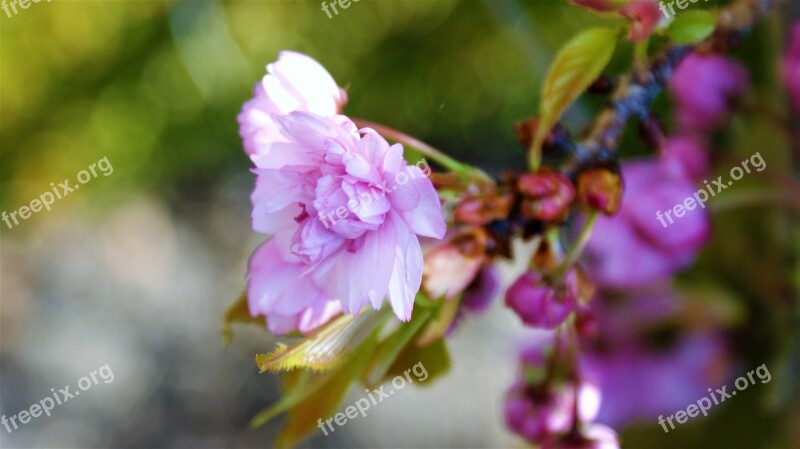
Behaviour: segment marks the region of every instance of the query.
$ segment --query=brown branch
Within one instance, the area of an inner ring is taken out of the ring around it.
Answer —
[[[777,0],[741,0],[736,3],[720,11],[716,30],[706,40],[694,45],[671,45],[664,49],[654,58],[645,71],[639,74],[630,74],[624,77],[615,90],[609,103],[590,126],[587,136],[574,146],[574,158],[565,168],[569,174],[584,166],[602,163],[615,163],[616,157],[615,153],[628,121],[633,118],[643,121],[649,116],[652,104],[662,91],[678,65],[686,55],[693,51],[705,52],[726,50],[740,41],[742,36],[761,20]]]

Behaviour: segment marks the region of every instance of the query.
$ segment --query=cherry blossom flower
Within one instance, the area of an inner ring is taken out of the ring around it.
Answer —
[[[274,235],[251,258],[249,268],[248,297],[252,313],[266,315],[271,332],[280,333],[296,325],[301,332],[313,328],[336,310],[336,301],[343,312],[355,314],[368,304],[378,310],[387,296],[397,317],[405,321],[410,319],[414,298],[421,284],[423,260],[418,236],[443,238],[445,230],[442,208],[432,183],[418,167],[405,161],[401,144],[390,145],[372,129],[356,130],[354,123],[301,112],[273,117],[285,139],[267,144],[263,165],[253,171],[258,175],[253,195],[253,229]]]

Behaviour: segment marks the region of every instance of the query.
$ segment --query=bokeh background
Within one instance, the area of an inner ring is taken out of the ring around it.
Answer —
[[[0,222],[0,414],[12,415],[107,363],[116,380],[96,387],[10,434],[0,427],[0,447],[270,447],[281,421],[253,430],[247,429],[249,419],[279,396],[276,376],[258,374],[252,356],[272,349],[275,340],[258,328],[238,327],[234,344],[224,349],[219,331],[223,311],[242,291],[247,256],[263,238],[249,228],[249,194],[254,178],[238,137],[235,117],[267,65],[283,49],[295,49],[317,58],[349,92],[348,114],[399,128],[491,173],[524,166],[524,153],[515,140],[513,122],[535,114],[542,77],[557,48],[578,30],[602,20],[561,0],[362,0],[330,19],[316,1],[44,0],[13,16],[0,15],[0,209],[11,212],[105,156],[114,169],[10,230]],[[743,208],[715,215],[716,236],[687,278],[711,283],[741,311],[734,340],[744,368],[767,362],[774,379],[704,420],[697,419],[666,436],[655,422],[640,423],[624,433],[626,447],[791,448],[800,438],[784,430],[800,426],[796,404],[797,340],[797,251],[800,235],[781,209]],[[487,314],[467,320],[450,341],[454,367],[448,377],[423,390],[408,388],[328,437],[317,435],[304,444],[309,447],[524,447],[502,424],[502,394],[515,376],[521,324],[498,300]],[[788,117],[777,73],[787,27],[800,2],[787,2],[735,52],[752,74],[752,98]],[[716,143],[722,154],[736,161],[757,151],[784,176],[792,176],[789,142],[762,111],[740,115]],[[564,121],[575,130],[587,122],[605,99],[588,97],[571,108]],[[621,151],[629,156],[646,152],[629,131]],[[630,51],[616,54],[611,71],[629,66]]]

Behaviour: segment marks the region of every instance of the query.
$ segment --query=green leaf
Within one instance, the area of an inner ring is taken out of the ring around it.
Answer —
[[[690,44],[698,42],[709,36],[713,31],[716,25],[716,16],[713,12],[701,10],[695,10],[679,13],[670,24],[667,30],[667,34],[672,41],[679,44]]]
[[[327,419],[339,408],[352,382],[357,378],[368,362],[376,344],[376,332],[373,332],[363,343],[358,350],[354,351],[351,357],[347,358],[347,362],[334,371],[323,373],[311,374],[317,377],[312,394],[304,394],[301,400],[294,403],[284,426],[275,443],[275,447],[290,447],[317,430],[319,419]],[[301,385],[299,390],[307,390]]]
[[[289,372],[283,373],[283,383],[284,387],[283,392],[279,400],[263,410],[250,420],[250,428],[258,428],[265,424],[280,414],[286,412],[299,402],[303,400],[318,390],[325,382],[331,373],[316,374],[308,370],[297,370]]]
[[[233,339],[232,323],[253,323],[258,324],[262,327],[266,327],[266,325],[264,317],[252,317],[250,314],[247,301],[247,293],[243,292],[235,302],[229,306],[225,313],[221,327],[221,331],[224,345],[229,346]]]
[[[402,324],[388,337],[379,345],[375,352],[375,355],[365,377],[365,383],[370,387],[374,387],[378,385],[398,356],[433,316],[433,308],[418,308],[413,315],[410,322]]]
[[[294,445],[316,429],[318,419],[330,416],[339,406],[351,384],[363,369],[377,345],[377,337],[378,329],[376,329],[346,358],[346,362],[331,371],[317,372],[306,370],[298,370],[282,373],[284,393],[280,400],[262,411],[251,420],[251,428],[259,427],[280,414],[289,411],[287,422],[274,444],[278,447],[286,447]]]
[[[291,370],[297,368],[308,368],[314,370],[328,370],[334,368],[348,354],[362,343],[389,316],[385,313],[368,309],[356,317],[349,315],[342,315],[329,323],[313,335],[289,346],[280,342],[272,354],[258,354],[255,360],[261,372]]]
[[[441,338],[423,347],[413,344],[407,345],[394,362],[385,375],[383,381],[399,375],[403,375],[406,370],[411,369],[418,364],[424,367],[427,377],[424,381],[417,380],[414,384],[425,386],[430,385],[432,381],[446,374],[449,370],[451,366],[451,360],[447,348],[445,339]]]
[[[424,346],[440,338],[443,338],[451,326],[453,321],[456,317],[459,306],[461,301],[461,297],[444,300],[446,299],[441,299],[439,308],[436,317],[429,322],[416,340],[419,346]]]
[[[538,169],[541,152],[541,146],[550,130],[556,123],[564,112],[602,72],[612,57],[616,46],[618,30],[606,28],[592,28],[582,32],[569,41],[559,52],[549,70],[544,82],[539,111],[539,123],[531,143],[530,165],[532,169]]]

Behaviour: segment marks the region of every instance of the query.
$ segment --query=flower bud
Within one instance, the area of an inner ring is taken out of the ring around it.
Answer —
[[[470,197],[460,203],[455,207],[454,216],[455,221],[476,226],[482,226],[494,220],[499,220],[507,218],[510,212],[512,204],[512,200],[510,194],[502,194],[500,195],[486,195],[479,197]]]
[[[545,221],[559,221],[564,219],[575,196],[575,192],[571,182],[563,174],[545,168],[536,173],[526,173],[520,176],[517,181],[517,188],[523,197],[521,208],[522,215],[527,218]]]
[[[623,186],[621,178],[617,172],[608,167],[598,167],[585,170],[579,173],[577,177],[577,186],[579,203],[585,208],[597,210],[609,216],[614,214],[620,209]]]
[[[569,272],[562,285],[554,286],[547,285],[540,275],[531,271],[527,271],[514,282],[508,289],[505,296],[506,305],[514,310],[526,325],[548,329],[554,329],[564,322],[564,321],[575,308],[577,303],[577,274],[573,271]]]
[[[487,233],[482,229],[478,228],[471,231],[459,234],[450,241],[435,248],[424,256],[423,277],[423,285],[433,299],[444,298],[449,299],[464,291],[475,279],[486,258],[485,254],[488,238]]]
[[[631,21],[629,34],[627,39],[632,42],[638,42],[647,39],[652,33],[655,27],[661,19],[662,15],[655,0],[634,0],[622,7],[618,13]]]
[[[595,418],[599,409],[600,401],[600,390],[592,384],[584,384],[577,388],[572,383],[562,383],[530,386],[518,381],[508,393],[504,409],[505,419],[509,428],[526,440],[532,443],[540,443],[557,440],[558,436],[569,431],[575,418],[575,409],[576,389],[578,392],[578,418],[582,421],[589,421]]]

